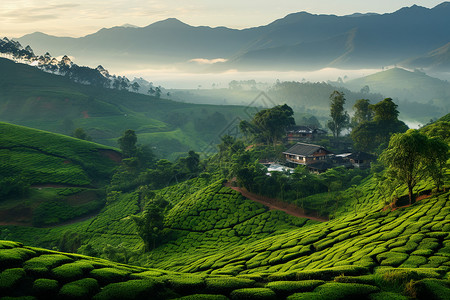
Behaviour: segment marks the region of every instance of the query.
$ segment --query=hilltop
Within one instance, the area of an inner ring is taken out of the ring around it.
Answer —
[[[426,123],[432,118],[435,118],[449,112],[448,100],[450,96],[450,83],[430,76],[419,70],[411,71],[401,68],[396,67],[361,78],[348,81],[342,85],[352,90],[359,90],[367,86],[372,93],[379,93],[390,97],[399,103],[401,115],[411,119]]]

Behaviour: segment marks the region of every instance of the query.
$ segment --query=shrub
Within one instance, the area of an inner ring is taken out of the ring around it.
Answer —
[[[270,289],[266,288],[243,288],[245,289],[240,289],[234,290],[231,294],[231,299],[235,300],[258,299],[276,299],[276,295],[275,292]]]
[[[20,268],[16,268],[12,269],[7,269],[0,273],[0,295],[2,291],[6,291],[11,290],[20,283],[20,281],[24,278],[26,274],[24,270]]]
[[[148,279],[142,280],[130,280],[125,282],[115,283],[110,284],[103,288],[98,294],[93,297],[94,300],[111,300],[118,299],[116,300],[137,299],[141,299],[147,298],[150,294],[154,299],[158,299],[158,294],[156,293],[161,293],[163,290],[160,284],[154,280]]]
[[[319,280],[305,280],[303,281],[277,281],[268,283],[265,287],[272,289],[278,296],[285,297],[291,294],[301,292],[310,292],[314,290],[318,286],[325,283],[325,281]]]
[[[126,271],[112,268],[103,268],[99,269],[91,270],[90,274],[93,278],[97,279],[100,283],[102,285],[109,283],[117,282],[126,280],[131,272]]]
[[[30,256],[35,255],[34,251],[23,248],[14,248],[12,249],[2,249],[0,253],[0,268],[5,268],[17,266],[20,266],[24,260],[28,259]]]
[[[65,263],[68,263],[73,261],[73,259],[61,254],[44,254],[37,257],[32,258],[28,260],[24,263],[24,269],[27,271],[31,271],[35,269],[47,269],[56,267]]]
[[[33,287],[32,289],[34,294],[41,297],[47,296],[45,297],[50,297],[54,296],[58,292],[59,286],[58,281],[50,279],[43,278],[39,278],[33,282]]]
[[[68,263],[55,268],[51,272],[54,277],[59,280],[66,281],[72,281],[81,278],[86,271],[90,271],[93,270],[93,266],[90,264],[86,262],[77,262],[79,261],[72,263]]]
[[[414,284],[414,289],[416,294],[410,296],[415,296],[420,299],[440,299],[445,300],[449,298],[450,292],[450,284],[448,281],[435,279],[424,279]]]
[[[365,297],[368,295],[379,291],[379,288],[371,285],[350,283],[327,283],[320,286],[315,289],[314,292],[319,293],[323,299],[331,300],[336,299],[345,299],[352,298],[357,299]]]
[[[193,294],[195,295],[190,295],[179,298],[177,299],[180,300],[228,300],[228,297],[224,296],[224,295],[206,294]]]
[[[99,290],[99,286],[96,280],[91,278],[86,278],[80,280],[68,283],[64,285],[61,289],[59,293],[59,297],[65,299],[86,299],[91,297]]]
[[[304,280],[311,279],[324,280],[326,281],[331,280],[337,276],[342,275],[354,276],[359,275],[368,274],[368,269],[363,267],[357,266],[338,266],[340,267],[327,268],[323,269],[311,270],[307,270],[298,272],[296,276],[298,280]]]
[[[206,287],[205,292],[210,293],[228,294],[236,289],[247,288],[254,287],[255,281],[248,279],[228,277],[220,277],[218,278],[208,278],[204,281],[206,281]]]
[[[182,294],[191,294],[203,289],[205,286],[205,282],[201,277],[187,276],[182,276],[184,277],[176,276],[178,277],[173,277],[169,278],[169,282],[171,287],[173,288],[175,292]]]
[[[369,299],[372,300],[387,300],[385,299],[394,300],[408,300],[409,298],[400,294],[395,293],[391,292],[379,292],[381,293],[376,293],[370,294]]]

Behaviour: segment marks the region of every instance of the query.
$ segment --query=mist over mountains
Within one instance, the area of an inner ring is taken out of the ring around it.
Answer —
[[[76,61],[83,64],[101,64],[118,70],[128,68],[145,68],[171,65],[182,69],[200,71],[222,71],[230,69],[245,70],[313,70],[328,67],[355,69],[356,68],[379,68],[390,65],[396,65],[434,70],[445,70],[449,63],[450,21],[450,2],[445,2],[431,9],[418,6],[406,7],[393,13],[383,14],[355,14],[347,16],[323,15],[315,15],[305,12],[294,13],[267,25],[240,30],[223,27],[214,28],[203,26],[194,27],[173,18],[157,22],[145,27],[136,27],[125,25],[101,30],[93,34],[78,38],[57,37],[39,33],[30,34],[17,39],[20,43],[31,46],[37,53],[49,51],[54,56],[69,54],[75,57]]]

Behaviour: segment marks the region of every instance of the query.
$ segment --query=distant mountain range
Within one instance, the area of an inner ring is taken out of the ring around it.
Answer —
[[[204,26],[194,27],[175,19],[169,19],[138,28],[128,25],[101,30],[93,34],[78,38],[58,37],[37,33],[26,35],[18,39],[22,45],[29,45],[37,52],[50,52],[53,56],[68,55],[75,56],[77,63],[88,64],[99,63],[118,70],[170,64],[197,70],[219,71],[228,69],[253,70],[294,70],[317,69],[327,67],[350,68],[380,68],[384,66],[397,64],[406,66],[442,70],[448,68],[449,62],[450,24],[450,2],[445,2],[431,9],[418,6],[406,7],[393,13],[383,14],[355,14],[347,16],[323,15],[315,15],[304,12],[294,13],[264,26],[239,30],[222,27],[213,28]],[[218,58],[224,58],[220,62],[204,64]]]

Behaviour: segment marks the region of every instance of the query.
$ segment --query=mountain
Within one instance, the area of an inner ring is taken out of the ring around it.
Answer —
[[[446,72],[450,69],[450,43],[449,43],[420,57],[412,58],[400,64],[410,68],[430,68],[435,71],[439,71]]]
[[[377,92],[403,101],[418,102],[423,104],[432,103],[439,106],[448,107],[448,100],[450,97],[450,83],[430,76],[420,70],[411,71],[401,68],[393,68],[364,77],[352,80],[346,83],[347,87],[354,90],[358,90],[367,85],[372,92]]]
[[[93,34],[79,38],[61,38],[38,33],[27,35],[17,39],[24,45],[29,44],[38,52],[49,51],[56,56],[68,54],[74,56],[79,63],[88,64],[95,62],[116,69],[173,64],[179,67],[189,67],[185,63],[196,58],[210,59],[223,58],[229,61],[213,65],[207,70],[242,69],[259,69],[282,70],[317,69],[325,67],[354,68],[370,68],[390,65],[424,55],[448,43],[450,34],[450,2],[445,2],[431,9],[415,6],[403,8],[393,13],[342,16],[328,15],[315,15],[304,12],[294,13],[264,26],[238,30],[222,27],[191,26],[176,19],[168,19],[140,28],[126,26],[103,29]]]

